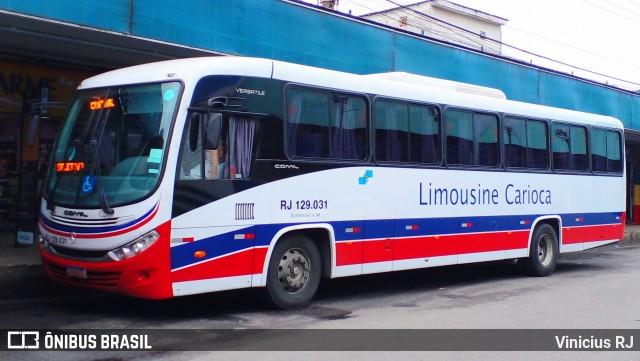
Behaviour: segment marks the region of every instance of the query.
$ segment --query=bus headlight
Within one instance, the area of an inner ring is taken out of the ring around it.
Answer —
[[[135,240],[125,245],[108,252],[109,257],[116,261],[124,260],[140,253],[146,249],[152,244],[159,238],[159,234],[154,230]]]
[[[42,235],[40,232],[38,235],[38,240],[40,247],[44,250],[48,250],[49,246],[49,243],[47,237]]]

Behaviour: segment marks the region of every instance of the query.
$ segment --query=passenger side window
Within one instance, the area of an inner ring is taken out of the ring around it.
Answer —
[[[562,170],[586,172],[588,168],[587,147],[586,128],[581,126],[566,125],[555,123],[552,127],[552,140],[553,162],[554,169],[558,170]]]
[[[378,100],[374,106],[374,115],[376,146],[376,160],[383,162],[398,162],[432,164],[438,163],[440,159],[439,132],[439,119],[437,111],[434,107],[383,100]]]
[[[447,163],[455,165],[464,165],[487,166],[496,167],[499,163],[498,130],[498,118],[494,115],[458,110],[450,110],[445,113]]]
[[[548,151],[547,124],[543,121],[505,117],[504,124],[504,149],[505,167],[512,168],[547,169],[549,161]]]
[[[293,157],[319,159],[364,160],[366,156],[366,141],[367,107],[364,97],[321,90],[296,88],[292,86],[287,93],[286,118],[287,146],[287,153]]]

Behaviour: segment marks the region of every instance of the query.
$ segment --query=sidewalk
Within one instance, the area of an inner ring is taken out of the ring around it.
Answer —
[[[49,293],[54,286],[52,282],[48,282],[44,275],[41,265],[38,252],[35,246],[15,246],[16,236],[16,232],[2,232],[0,235],[0,299],[13,299],[36,298],[43,297],[44,294]]]
[[[640,225],[627,224],[625,228],[624,236],[623,240],[619,241],[619,246],[625,246],[634,245],[640,244]]]
[[[7,267],[23,266],[36,265],[40,265],[39,255],[35,245],[31,246],[16,246],[16,232],[2,232],[0,235],[0,270]]]
[[[16,236],[15,232],[4,232],[0,234],[0,296],[5,295],[8,290],[16,289],[16,291],[28,287],[34,288],[34,284],[44,284],[45,281],[38,252],[35,245],[31,246],[16,246],[15,243]],[[640,245],[640,225],[627,225],[625,229],[624,238],[619,242],[619,246],[623,247],[635,245]]]

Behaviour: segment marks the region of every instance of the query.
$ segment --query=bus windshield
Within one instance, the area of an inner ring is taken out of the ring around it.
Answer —
[[[163,165],[167,140],[181,89],[181,83],[177,82],[159,83],[84,90],[79,91],[71,107],[54,149],[51,166],[43,191],[49,209],[57,204],[85,207],[100,207],[108,213],[112,213],[111,207],[126,204],[145,197],[156,187]]]

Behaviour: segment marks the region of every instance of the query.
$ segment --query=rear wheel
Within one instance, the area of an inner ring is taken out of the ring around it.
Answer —
[[[554,270],[557,262],[558,254],[558,239],[555,230],[549,224],[543,224],[535,228],[532,239],[528,258],[521,260],[525,270],[530,275],[542,277],[549,276]]]
[[[308,236],[301,234],[294,234],[278,242],[275,247],[271,256],[267,272],[267,283],[265,293],[267,300],[276,307],[284,309],[296,308],[306,305],[314,296],[319,284],[321,276],[321,260],[319,252],[315,244]]]

